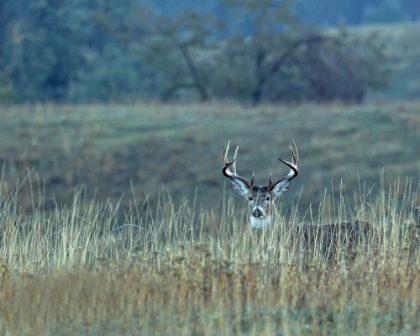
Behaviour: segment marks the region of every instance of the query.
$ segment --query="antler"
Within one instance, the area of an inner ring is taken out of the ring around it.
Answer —
[[[289,173],[285,176],[275,181],[272,181],[271,175],[270,173],[269,183],[267,186],[268,189],[271,190],[278,184],[286,180],[290,181],[298,175],[298,167],[299,161],[298,150],[296,145],[293,140],[291,140],[292,146],[290,148],[292,156],[292,162],[286,161],[278,157],[278,161],[279,160],[289,167],[290,167],[290,169]]]
[[[254,172],[251,179],[252,180],[249,180],[241,176],[237,175],[236,170],[236,159],[239,146],[237,146],[234,155],[233,159],[230,163],[228,160],[228,154],[230,142],[230,139],[228,143],[224,148],[222,153],[222,157],[223,173],[226,177],[239,180],[246,184],[249,189],[252,189],[254,184]],[[231,166],[233,171],[229,171]]]

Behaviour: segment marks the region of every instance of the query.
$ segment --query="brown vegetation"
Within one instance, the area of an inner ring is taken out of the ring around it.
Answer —
[[[118,224],[116,206],[111,203],[102,204],[92,199],[82,199],[80,193],[76,193],[72,207],[60,207],[52,212],[37,210],[32,216],[16,210],[14,197],[1,204],[0,231],[2,241],[0,252],[3,257],[0,267],[1,286],[0,293],[1,329],[4,334],[151,334],[201,334],[205,335],[243,333],[266,335],[281,334],[367,334],[417,333],[420,329],[418,302],[420,298],[418,237],[413,206],[418,200],[418,193],[406,188],[401,200],[398,184],[390,193],[381,192],[376,200],[362,204],[359,209],[360,216],[367,219],[385,238],[378,244],[366,239],[365,245],[356,244],[351,250],[343,240],[327,258],[315,245],[303,247],[300,242],[308,241],[308,228],[322,234],[326,227],[297,225],[302,219],[294,208],[289,215],[282,214],[282,222],[305,229],[288,231],[290,235],[280,234],[288,228],[281,225],[273,226],[268,230],[252,230],[244,217],[244,209],[235,209],[230,198],[225,195],[222,212],[199,211],[185,204],[177,208],[164,192],[157,208],[148,208],[147,215],[139,217],[134,213],[126,213],[123,228]],[[321,205],[316,221],[325,219],[332,204],[326,202]],[[337,217],[332,221],[340,222],[342,204],[341,200],[337,205]],[[352,223],[353,228],[358,225],[371,228],[367,223]]]

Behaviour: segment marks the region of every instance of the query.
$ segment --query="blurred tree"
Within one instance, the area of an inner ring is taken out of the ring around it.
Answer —
[[[350,102],[360,102],[369,88],[375,89],[387,83],[387,72],[381,68],[383,54],[380,46],[375,46],[375,40],[370,37],[362,41],[357,41],[344,34],[325,33],[314,29],[307,31],[298,27],[290,10],[292,1],[259,0],[229,0],[225,2],[236,10],[240,20],[248,20],[246,24],[242,22],[243,31],[224,43],[223,51],[218,54],[216,66],[213,72],[212,90],[217,97],[238,99],[256,104],[266,101],[295,101],[310,100],[323,101],[342,100]]]
[[[274,0],[226,0],[226,5],[231,6],[237,16],[233,16],[233,20],[239,21],[239,24],[234,27],[237,35],[232,38],[227,44],[225,51],[228,61],[228,67],[236,70],[233,75],[237,74],[244,77],[245,72],[250,72],[246,81],[240,81],[239,85],[244,86],[237,91],[241,96],[237,98],[248,100],[250,96],[252,103],[257,104],[261,102],[267,83],[271,76],[279,71],[291,51],[285,51],[285,46],[291,44],[291,35],[287,33],[289,27],[295,23],[294,17],[290,10],[293,0],[278,1]],[[229,86],[233,87],[232,77],[229,80]]]
[[[15,2],[11,0],[0,0],[0,103],[9,102],[13,100],[13,86],[9,76],[10,68],[9,63],[7,60],[7,56],[9,52],[12,41],[20,38],[19,32],[13,29],[13,21],[17,19],[17,7]]]
[[[1,29],[4,25],[0,15],[0,33],[6,36],[0,43],[7,43],[7,48],[0,48],[0,69],[13,86],[14,100],[19,102],[30,101],[107,101],[116,97],[139,96],[144,97],[151,91],[155,75],[151,70],[141,63],[138,50],[142,32],[137,21],[139,8],[134,0],[124,0],[116,2],[108,0],[95,0],[87,2],[80,0],[67,1],[63,0],[20,0],[17,6],[8,4],[10,8],[19,7],[19,14],[7,24],[7,29]]]
[[[5,74],[1,72],[0,73],[0,104],[11,103],[13,102],[13,89],[11,84],[9,80]]]
[[[292,6],[293,11],[300,22],[307,24],[313,24],[321,26],[334,26],[338,24],[345,24],[354,25],[362,23],[364,19],[365,13],[367,7],[377,7],[382,0],[320,0],[316,1],[306,0],[295,0]],[[172,17],[181,15],[184,11],[194,11],[200,13],[207,13],[211,12],[215,13],[217,18],[223,20],[227,25],[231,25],[229,11],[222,0],[208,0],[204,1],[184,0],[173,1],[171,0],[142,0],[142,2],[148,5],[162,15]],[[408,17],[412,20],[417,20],[420,12],[420,1],[416,0],[396,0],[402,5],[404,13],[404,17]]]
[[[377,43],[377,35],[373,34],[364,39],[358,39],[347,34],[345,30],[327,34],[312,34],[294,55],[291,67],[294,71],[294,77],[289,78],[288,85],[282,85],[285,92],[277,88],[275,76],[270,83],[271,89],[268,93],[271,101],[281,99],[295,101],[307,100],[320,102],[343,101],[347,103],[361,103],[369,89],[378,89],[388,84],[390,77],[390,72],[382,66],[384,58],[383,45]]]
[[[188,11],[179,16],[172,18],[165,17],[149,12],[150,17],[154,18],[152,23],[147,26],[148,36],[146,42],[148,47],[148,51],[142,55],[146,63],[160,73],[161,83],[162,88],[160,93],[161,99],[165,101],[171,98],[181,91],[189,90],[197,93],[201,101],[207,101],[210,96],[208,85],[208,79],[210,75],[206,69],[206,63],[209,58],[205,55],[208,51],[215,47],[210,38],[219,27],[219,22],[210,15],[196,13]]]
[[[98,0],[96,4],[84,9],[85,14],[89,19],[89,23],[86,27],[86,33],[82,51],[83,63],[75,72],[75,78],[69,90],[69,99],[76,102],[97,101],[118,101],[135,100],[141,98],[150,98],[157,90],[157,74],[144,63],[140,56],[145,48],[143,44],[144,33],[142,21],[148,19],[142,16],[143,12],[141,7],[135,1],[129,0],[117,1],[119,2]]]
[[[75,69],[80,65],[81,60],[78,47],[80,38],[79,29],[82,17],[76,9],[71,7],[72,2],[57,0],[35,1],[22,0],[21,4],[24,9],[24,13],[14,24],[13,30],[21,37],[13,39],[8,57],[11,80],[16,90],[18,101],[37,100],[43,101],[52,100],[60,100],[65,98]]]
[[[294,16],[292,0],[216,0],[203,3],[184,0],[168,3],[165,11],[155,0],[141,1],[142,5],[150,4],[151,8],[145,9],[135,0],[93,0],[88,2],[81,0],[0,0],[0,89],[17,102],[38,101],[82,102],[120,100],[156,97],[166,100],[176,98],[206,101],[212,97],[234,99],[256,103],[264,101],[318,99],[343,99],[344,88],[340,82],[351,82],[358,90],[346,90],[356,96],[379,83],[380,52],[367,51],[374,43],[354,45],[350,38],[335,36],[313,29],[309,31],[299,27]],[[317,6],[329,6],[333,13],[342,11],[350,6],[348,0],[331,4],[331,0],[322,0]],[[361,9],[361,1],[355,0],[352,10]],[[181,10],[191,5],[201,13]],[[310,9],[313,3],[294,0]],[[375,78],[368,78],[361,69],[373,73]],[[224,26],[218,18],[226,20]],[[368,0],[369,4],[380,0]],[[205,14],[207,9],[213,14]]]

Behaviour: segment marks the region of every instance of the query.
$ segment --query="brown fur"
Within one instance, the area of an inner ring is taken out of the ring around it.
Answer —
[[[286,228],[288,236],[293,240],[298,237],[301,241],[294,241],[300,249],[302,247],[307,250],[317,250],[321,252],[328,258],[334,257],[339,250],[346,251],[353,251],[360,247],[365,250],[370,246],[377,246],[379,239],[378,230],[367,221],[357,220],[347,221],[339,223],[323,224],[316,225],[312,224],[296,224]]]

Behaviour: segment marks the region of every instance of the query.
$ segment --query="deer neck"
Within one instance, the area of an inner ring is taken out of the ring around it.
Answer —
[[[252,228],[262,228],[268,226],[271,222],[271,215],[267,216],[262,219],[259,219],[252,216],[250,217],[251,221],[251,224]]]

